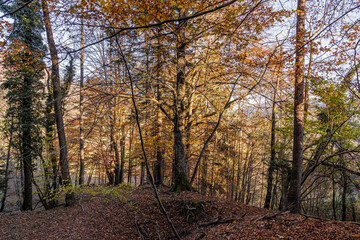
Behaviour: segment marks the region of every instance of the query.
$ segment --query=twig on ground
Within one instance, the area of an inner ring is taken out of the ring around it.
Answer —
[[[203,233],[197,238],[195,239],[198,240],[199,240],[204,238],[206,234],[204,233]]]
[[[306,217],[307,218],[311,218],[319,220],[322,222],[328,221],[332,221],[334,220],[325,219],[320,217],[303,214],[299,214],[302,216]]]
[[[155,228],[158,238],[158,240],[161,240],[161,235],[160,235],[158,222],[156,222],[156,227]]]
[[[325,219],[320,217],[309,215],[303,214],[301,214],[299,215],[303,216],[307,218],[311,218],[316,219],[322,222],[326,222],[327,221],[337,223],[338,221],[331,220],[329,219]],[[341,222],[353,224],[360,226],[360,223],[351,221],[343,221]]]
[[[265,215],[260,217],[253,220],[255,222],[262,219],[269,220],[275,220],[277,216],[289,213],[289,211],[285,211],[287,212],[278,212],[275,214],[270,215],[268,214]]]
[[[80,202],[78,203],[84,213],[84,208]]]
[[[216,225],[230,223],[238,221],[242,221],[243,220],[247,213],[245,213],[239,218],[233,218],[229,219],[221,220],[221,218],[218,218],[216,221],[205,223],[200,224],[199,227],[206,227]]]
[[[307,216],[304,216],[305,218],[301,220],[297,221],[293,221],[289,223],[285,223],[286,226],[290,226],[301,223],[309,219]],[[282,219],[283,221],[286,219]],[[288,221],[290,221],[289,219]]]
[[[147,240],[151,240],[153,238],[150,238],[150,237],[144,228],[141,227],[141,226],[136,219],[135,217],[135,224],[141,237]]]

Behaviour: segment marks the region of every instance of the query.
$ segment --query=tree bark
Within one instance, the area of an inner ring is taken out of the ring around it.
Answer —
[[[343,180],[343,184],[342,201],[342,216],[341,220],[344,221],[346,221],[347,211],[346,194],[347,196],[348,183],[346,174],[343,170],[342,174]]]
[[[239,133],[238,142],[238,146],[239,156],[237,158],[237,175],[236,186],[235,201],[238,201],[239,199],[239,193],[240,181],[241,171],[242,153],[243,149],[242,148],[242,132],[240,129]]]
[[[281,183],[282,187],[281,192],[281,197],[279,206],[279,210],[281,211],[285,211],[287,208],[287,199],[291,177],[291,171],[289,166],[286,165],[282,167],[281,176]]]
[[[79,173],[79,185],[85,184],[84,183],[85,172],[84,157],[84,149],[83,128],[82,122],[83,100],[83,96],[84,76],[84,48],[83,50],[84,44],[84,31],[83,18],[81,18],[81,27],[80,32],[81,30],[80,49],[81,47],[80,54],[80,83],[79,96],[80,94],[79,107],[80,112],[79,121],[79,162],[80,166]]]
[[[202,164],[201,170],[202,168],[201,175],[201,189],[200,193],[204,195],[207,193],[207,188],[208,184],[207,180],[208,170],[207,172],[208,165],[207,160],[208,162],[208,151],[206,151],[204,155],[203,166]]]
[[[114,176],[114,184],[117,185],[120,183],[120,157],[116,139],[115,138],[114,134],[115,120],[115,116],[111,116],[113,117],[110,117],[110,129],[111,127],[110,133],[110,137],[111,149],[114,153],[115,157],[115,161]]]
[[[52,64],[52,71],[51,75],[54,101],[55,117],[57,129],[59,143],[60,153],[60,163],[62,179],[63,184],[67,187],[72,185],[69,170],[67,155],[67,146],[63,118],[61,99],[62,99],[61,92],[60,80],[59,69],[59,61],[58,54],[53,36],[50,20],[49,12],[46,0],[41,0],[43,10],[43,14],[45,26],[51,58]],[[75,196],[73,192],[67,192],[65,198],[66,205],[69,206],[73,205],[75,202]]]
[[[144,161],[145,160],[141,161],[140,166],[140,185],[141,185],[145,184],[146,180],[145,171],[145,163]]]
[[[32,201],[33,203],[32,194],[32,178],[33,180],[32,173],[33,168],[32,165],[32,141],[31,126],[33,122],[32,107],[32,97],[28,96],[23,98],[22,105],[23,109],[20,117],[21,119],[22,130],[21,135],[21,144],[22,146],[20,150],[21,154],[24,177],[23,199],[23,203],[21,209],[24,211],[28,210],[32,210]],[[31,86],[31,81],[28,77],[24,77],[24,86]]]
[[[301,181],[302,175],[303,153],[303,145],[304,123],[304,61],[305,51],[304,47],[305,41],[305,4],[306,0],[298,0],[297,17],[296,42],[295,78],[294,110],[294,128],[293,151],[293,155],[291,179],[290,188],[288,195],[288,209],[293,213],[300,213],[301,211],[300,201]]]
[[[3,212],[4,209],[7,196],[8,184],[9,176],[9,171],[10,157],[12,141],[13,131],[12,132],[13,124],[13,119],[12,117],[11,123],[10,132],[8,149],[7,153],[6,162],[5,172],[4,183],[3,196],[1,202],[0,212]]]
[[[276,110],[277,92],[279,84],[279,80],[280,78],[278,77],[275,89],[273,98],[272,111],[271,124],[272,122],[271,129],[271,138],[270,142],[271,152],[270,161],[268,170],[267,187],[267,191],[265,199],[264,208],[269,208],[272,196],[273,174],[275,168],[276,162],[276,151],[275,147],[276,141],[276,137],[275,133],[276,129]]]
[[[131,155],[132,148],[132,144],[134,132],[134,126],[132,126],[129,142],[129,149],[128,166],[128,182],[131,183],[132,171],[133,166],[132,161],[132,153]],[[136,175],[135,177],[135,186],[136,184]]]
[[[126,137],[125,130],[125,126],[124,121],[125,123],[125,118],[123,114],[122,121],[121,132],[120,147],[121,159],[119,173],[119,183],[123,183],[124,181],[124,175],[125,157],[125,145]]]
[[[336,207],[336,185],[334,175],[332,178],[332,202],[333,216],[334,220],[337,220]]]
[[[57,181],[58,167],[53,138],[54,136],[54,131],[55,121],[53,111],[53,98],[52,91],[50,85],[50,81],[49,77],[47,83],[48,93],[45,111],[45,140],[47,155],[47,164],[51,164],[51,171],[52,169],[51,175],[49,170],[44,170],[48,173],[51,178],[51,186],[48,193],[46,194],[50,200],[49,203],[49,207],[51,208],[55,207],[57,203],[55,198],[53,197],[56,191],[57,187]]]
[[[156,146],[156,160],[154,168],[154,178],[155,184],[157,187],[163,184],[163,149],[161,145],[162,129],[162,120],[161,111],[159,107],[157,107],[156,110],[155,130],[156,140],[155,142]],[[160,39],[157,44],[158,44],[156,54],[156,62],[157,60],[156,69],[156,75],[159,79],[161,76],[161,46]],[[159,81],[156,85],[156,97],[157,101],[160,101],[162,97],[161,85]],[[159,28],[157,34],[159,35],[161,31]]]
[[[155,184],[157,187],[163,184],[163,153],[161,143],[161,128],[162,120],[160,114],[160,110],[157,110],[156,117],[156,144],[156,160],[154,168],[154,178]]]
[[[185,33],[186,19],[179,22],[177,37],[176,49],[177,59],[177,64],[176,69],[177,73],[176,80],[176,90],[174,100],[174,104],[175,110],[173,122],[174,124],[174,151],[175,155],[174,166],[174,176],[172,190],[177,192],[181,191],[190,190],[191,188],[190,184],[187,177],[187,164],[186,153],[183,138],[184,129],[185,121],[185,106],[186,84],[185,76],[186,66],[186,45]],[[181,9],[180,17],[186,16],[186,9]]]
[[[43,161],[46,186],[45,195],[47,199],[50,199],[48,203],[48,207],[52,208],[56,207],[57,203],[56,199],[54,196],[57,190],[57,183],[58,165],[55,151],[54,142],[54,135],[55,120],[53,110],[53,99],[52,90],[50,84],[51,81],[49,72],[47,70],[47,81],[46,83],[48,92],[47,95],[45,111],[45,143],[47,155],[46,161]],[[51,166],[51,169],[48,167]]]

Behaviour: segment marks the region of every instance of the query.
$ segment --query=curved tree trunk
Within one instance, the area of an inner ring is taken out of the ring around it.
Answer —
[[[60,154],[60,165],[61,169],[62,181],[65,186],[71,186],[71,180],[69,172],[68,162],[67,155],[67,147],[65,131],[64,127],[63,118],[61,99],[62,99],[60,82],[59,67],[59,63],[58,54],[53,36],[52,29],[50,21],[49,11],[46,0],[41,1],[42,6],[45,26],[51,58],[52,64],[52,71],[51,75],[53,91],[54,102],[55,116],[56,123],[59,142]],[[76,202],[74,193],[67,193],[65,198],[66,204],[69,206],[74,204]]]

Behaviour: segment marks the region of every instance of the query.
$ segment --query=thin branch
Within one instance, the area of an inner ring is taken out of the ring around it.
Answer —
[[[313,37],[311,38],[303,45],[294,52],[289,55],[282,60],[283,63],[285,61],[295,54],[300,51],[310,43],[312,42],[319,37],[322,33],[333,25],[344,17],[348,14],[357,9],[360,8],[360,5],[358,5],[350,9],[343,14],[339,17],[329,24],[323,29],[319,32]]]
[[[230,102],[232,96],[238,81],[241,76],[240,74],[239,77],[238,77],[233,85],[233,87],[227,101],[219,115],[218,120],[213,130],[210,135],[205,142],[200,154],[194,170],[193,174],[191,178],[190,185],[192,185],[196,175],[198,167],[199,167],[201,160],[210,141],[214,135],[220,125],[223,114],[228,107],[229,107],[231,103]]]
[[[302,181],[302,185],[306,180],[316,168],[327,160],[331,158],[332,156],[327,157],[321,161],[319,162],[316,161],[318,161],[324,152],[326,148],[331,141],[335,133],[347,122],[356,114],[357,110],[358,106],[348,117],[348,118],[343,121],[335,130],[330,133],[330,136],[325,145],[321,151],[318,159],[314,159],[316,162],[312,167],[310,164],[304,172],[303,171]]]
[[[6,17],[10,15],[12,15],[24,8],[29,4],[35,0],[31,0],[27,2],[22,5],[16,9],[1,16],[0,15],[0,19]]]
[[[203,12],[199,12],[192,15],[175,19],[170,19],[159,22],[146,25],[139,26],[127,27],[119,28],[119,30],[112,34],[97,41],[84,46],[76,50],[71,51],[66,54],[69,54],[74,53],[86,48],[97,44],[114,37],[125,31],[132,30],[145,29],[149,28],[156,27],[169,23],[181,21],[184,21],[196,18],[219,10],[229,6],[238,1],[239,0],[233,0],[224,4],[209,10]]]
[[[174,225],[168,215],[159,196],[157,189],[155,185],[153,176],[152,176],[145,148],[144,139],[143,139],[141,127],[139,117],[139,112],[135,101],[135,97],[133,83],[132,75],[131,74],[128,66],[127,61],[122,50],[122,48],[117,39],[116,38],[116,42],[119,48],[119,51],[124,62],[125,68],[128,75],[130,81],[131,93],[131,97],[133,105],[135,112],[135,116],[140,138],[142,150],[145,161],[147,172],[150,179],[150,182],[154,191],[155,196],[159,204],[161,210],[164,216],[166,217],[167,221],[171,227],[177,239],[181,240],[181,239]]]
[[[359,176],[360,176],[360,172],[349,169],[344,166],[339,165],[337,164],[333,164],[322,162],[321,165],[322,165],[335,168],[343,170],[348,172],[354,175]]]

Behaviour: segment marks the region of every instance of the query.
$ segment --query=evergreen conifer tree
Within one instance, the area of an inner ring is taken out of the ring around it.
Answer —
[[[10,15],[14,20],[13,30],[9,37],[9,47],[4,60],[5,77],[6,79],[2,86],[7,91],[6,98],[9,107],[7,113],[7,119],[14,118],[13,124],[14,146],[19,154],[20,164],[23,170],[24,178],[22,210],[32,210],[32,205],[33,161],[39,156],[41,147],[41,139],[40,128],[41,124],[40,117],[41,110],[43,107],[41,102],[43,89],[43,85],[41,81],[43,77],[44,64],[43,59],[44,53],[46,49],[43,43],[41,34],[43,30],[43,24],[41,14],[41,8],[38,1],[33,1],[24,7],[20,0],[16,0],[1,5],[2,10],[9,13],[14,12]]]

